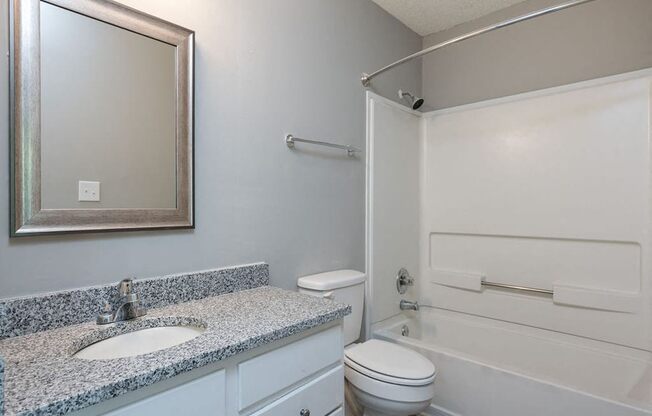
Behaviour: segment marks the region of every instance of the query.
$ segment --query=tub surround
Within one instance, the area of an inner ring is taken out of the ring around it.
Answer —
[[[84,408],[205,365],[339,319],[350,313],[350,307],[330,301],[268,286],[255,288],[151,310],[145,317],[102,328],[91,322],[0,340],[0,355],[6,359],[5,411],[7,415],[59,415]],[[206,330],[202,335],[186,343],[167,349],[140,356],[108,360],[88,361],[72,357],[73,352],[90,343],[117,334],[148,327],[184,323],[205,326]]]
[[[0,339],[34,333],[81,323],[94,319],[101,310],[105,302],[110,303],[113,309],[117,306],[118,300],[117,282],[123,277],[118,277],[115,283],[105,285],[48,293],[34,296],[0,299]],[[134,291],[141,295],[143,306],[147,308],[157,308],[262,286],[269,284],[269,266],[263,262],[254,264],[134,280]]]

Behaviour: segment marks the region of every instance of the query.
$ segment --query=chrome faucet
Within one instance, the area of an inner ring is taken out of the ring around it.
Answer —
[[[120,297],[120,305],[115,312],[111,312],[111,308],[109,304],[105,304],[104,312],[97,316],[97,324],[102,325],[128,320],[140,317],[147,313],[146,308],[142,307],[140,303],[140,296],[133,292],[133,279],[123,279],[118,286],[118,290]]]
[[[402,300],[400,302],[400,310],[410,310],[417,311],[419,310],[419,306],[418,302],[414,301]]]

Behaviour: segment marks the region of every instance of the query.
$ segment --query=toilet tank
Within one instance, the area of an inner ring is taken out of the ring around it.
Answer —
[[[344,318],[344,340],[345,346],[354,342],[360,337],[363,313],[366,275],[361,272],[353,270],[338,270],[328,272],[299,277],[297,284],[301,293],[331,299],[339,303],[349,304],[352,309],[352,313]]]

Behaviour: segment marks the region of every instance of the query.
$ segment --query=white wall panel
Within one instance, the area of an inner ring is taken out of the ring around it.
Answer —
[[[651,79],[648,71],[625,77],[621,76],[431,113],[425,116],[422,169],[422,213],[421,246],[423,283],[422,302],[445,308],[651,350],[649,239],[650,223],[650,117]],[[555,289],[555,299],[492,289],[472,290],[472,282],[460,278],[459,288],[450,276],[436,284],[441,270],[464,273],[503,283]]]
[[[396,289],[395,281],[398,270],[404,266],[415,276],[418,268],[419,202],[419,151],[420,115],[405,108],[373,94],[369,94],[368,101],[368,205],[368,270],[373,304],[371,310],[372,322],[377,322],[399,313],[398,305],[401,298]],[[418,293],[412,288],[403,296],[416,298]]]

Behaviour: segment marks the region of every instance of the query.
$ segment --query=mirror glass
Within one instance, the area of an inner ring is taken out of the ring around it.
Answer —
[[[175,46],[74,12],[45,2],[40,2],[41,90],[41,204],[43,209],[74,209],[177,208],[176,105],[177,67]]]

